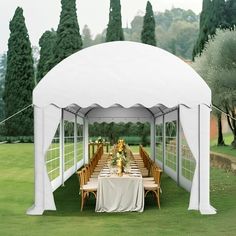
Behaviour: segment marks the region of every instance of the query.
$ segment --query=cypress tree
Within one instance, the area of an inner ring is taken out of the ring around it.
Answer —
[[[227,12],[227,2],[224,1],[226,0],[203,0],[203,8],[200,17],[200,27],[199,36],[194,48],[193,53],[193,60],[196,55],[201,54],[205,46],[205,45],[208,41],[209,37],[213,37],[216,33],[216,29],[219,28],[223,29],[232,27],[227,21],[228,17]],[[233,3],[232,6],[229,7],[233,7]],[[230,9],[229,13],[231,10],[231,8]]]
[[[236,27],[236,1],[234,0],[228,0],[226,3],[226,15],[227,27],[231,29],[235,29],[233,28]]]
[[[30,42],[27,30],[25,23],[25,19],[23,15],[23,9],[18,7],[10,23],[10,35],[8,43],[7,62],[7,66],[5,80],[5,91],[4,93],[5,111],[6,118],[12,115],[26,106],[32,104],[32,91],[34,87],[34,69],[33,64],[32,51]],[[33,116],[32,109],[29,109],[16,116],[5,123],[6,135],[12,136],[27,135],[33,135]]]
[[[106,38],[106,42],[115,41],[122,41],[124,40],[124,36],[122,26],[121,7],[120,0],[110,0],[110,8],[109,17],[109,21],[107,29]]]
[[[4,90],[5,78],[6,70],[7,64],[6,66],[7,60],[7,55],[4,53],[5,54],[1,55],[0,60],[0,120],[3,120],[5,116],[4,107],[4,103],[3,98]],[[1,128],[0,126],[0,130],[1,132]]]
[[[210,0],[203,0],[202,11],[200,15],[200,24],[199,35],[196,43],[193,50],[193,60],[196,55],[201,54],[201,53],[204,48],[205,44],[208,40],[208,38],[210,30],[210,25],[212,13],[211,14],[212,8],[212,1]]]
[[[212,23],[210,31],[210,35],[215,35],[217,27],[218,28],[225,29],[227,27],[226,16],[226,5],[225,0],[213,0],[212,3],[212,19],[211,23]]]
[[[53,48],[54,50],[57,35],[55,31],[53,30],[51,31],[46,31],[41,37],[39,41],[39,46],[41,47],[40,52],[40,57],[37,69],[37,75],[36,77],[38,82],[44,77],[51,68],[51,61],[53,60],[52,55],[53,57]]]
[[[89,25],[85,25],[82,31],[83,44],[83,48],[85,48],[93,45],[93,42],[91,32],[88,26]]]
[[[61,0],[61,4],[62,8],[60,16],[60,20],[57,31],[57,38],[54,50],[54,59],[52,64],[55,65],[57,64],[64,59],[74,53],[78,51],[82,48],[82,41],[80,33],[80,30],[77,18],[76,7],[76,1],[74,0]]]
[[[141,34],[141,39],[142,43],[148,44],[151,45],[156,46],[155,29],[155,21],[153,12],[151,3],[148,0],[146,7],[146,12],[144,17],[142,33]]]

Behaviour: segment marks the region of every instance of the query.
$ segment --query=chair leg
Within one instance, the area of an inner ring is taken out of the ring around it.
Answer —
[[[86,197],[87,193],[82,191],[81,198],[81,211],[83,211],[83,209]]]
[[[83,194],[84,194],[82,190],[81,193],[81,212],[83,209],[84,199]]]
[[[155,190],[155,193],[157,201],[158,208],[160,208],[160,199],[159,188],[156,192]]]

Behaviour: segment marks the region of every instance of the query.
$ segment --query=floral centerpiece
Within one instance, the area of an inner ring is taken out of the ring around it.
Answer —
[[[126,145],[123,139],[119,139],[117,143],[114,148],[113,153],[110,153],[111,159],[110,163],[112,166],[116,166],[118,170],[117,173],[120,176],[122,176],[122,174],[124,171],[124,167],[128,164],[129,160],[128,156],[127,155]]]

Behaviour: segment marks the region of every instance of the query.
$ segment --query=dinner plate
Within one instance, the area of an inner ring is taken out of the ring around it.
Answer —
[[[103,177],[109,177],[111,175],[109,174],[101,174],[98,176]]]
[[[141,177],[141,174],[136,173],[138,174],[132,173],[134,174],[130,174],[130,177]]]
[[[110,171],[103,171],[101,172],[99,173],[101,174],[110,174]]]
[[[138,172],[136,173],[131,173],[131,175],[140,175],[142,174]]]

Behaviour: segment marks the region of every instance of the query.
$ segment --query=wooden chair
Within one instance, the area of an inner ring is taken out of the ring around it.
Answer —
[[[160,168],[155,167],[153,171],[153,175],[155,182],[151,181],[143,181],[144,188],[145,194],[145,198],[149,192],[152,192],[154,195],[156,199],[158,208],[160,208],[160,188],[161,178],[162,170],[158,169]]]
[[[83,170],[77,172],[77,177],[78,175],[80,185],[81,203],[81,211],[83,210],[84,204],[86,200],[90,195],[90,193],[92,193],[96,199],[97,188],[98,184],[97,182],[89,182],[88,184],[88,177],[86,175],[88,174],[86,168],[81,169]]]

